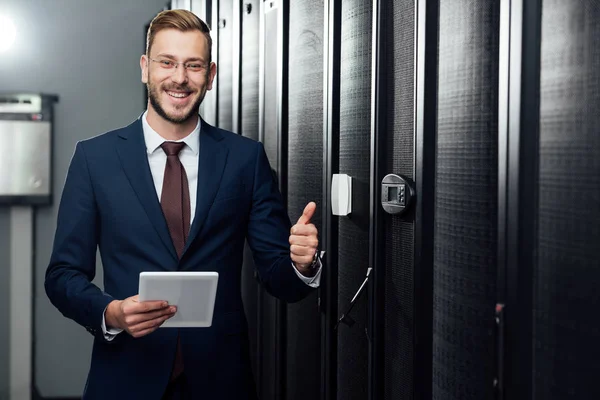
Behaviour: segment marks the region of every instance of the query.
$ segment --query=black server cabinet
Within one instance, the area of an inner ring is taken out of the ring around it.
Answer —
[[[323,136],[324,40],[324,0],[290,0],[289,5],[288,120],[288,171],[287,188],[288,210],[292,225],[298,219],[308,202],[313,201],[317,203],[317,211],[311,222],[315,224],[320,233],[322,229],[323,189]],[[321,387],[321,318],[319,306],[319,291],[315,291],[302,301],[287,306],[286,364],[285,391],[284,399],[292,400],[319,399]]]
[[[594,317],[600,305],[600,295],[595,283],[600,281],[600,257],[597,252],[600,241],[600,135],[598,128],[600,121],[600,47],[597,42],[600,35],[600,4],[594,1],[564,2],[550,0],[542,2],[540,76],[540,108],[537,211],[536,258],[533,267],[532,308],[533,316],[533,398],[537,400],[600,398],[600,390],[598,386],[600,347],[598,341],[600,322]]]
[[[503,7],[503,35],[511,34],[503,58],[503,92],[501,108],[507,122],[500,131],[500,233],[499,260],[505,272],[502,276],[505,286],[499,298],[507,305],[500,382],[504,399],[591,399],[600,397],[597,381],[600,350],[597,341],[600,324],[594,316],[600,304],[600,296],[594,285],[600,278],[600,259],[596,250],[600,239],[600,137],[597,130],[600,78],[598,67],[600,48],[598,44],[600,6],[594,1],[570,2],[532,0],[528,1],[513,1]]]
[[[352,176],[352,212],[348,217],[339,217],[338,234],[338,307],[345,310],[365,277],[369,263],[370,181],[371,86],[372,52],[372,3],[359,0],[346,0],[341,2],[340,100],[339,153],[339,172]],[[368,397],[368,349],[369,345],[366,333],[368,322],[366,296],[354,306],[352,318],[357,322],[354,326],[340,325],[337,332],[337,399],[363,399]]]
[[[498,94],[499,4],[493,0],[480,2],[440,0],[438,106],[435,191],[433,355],[433,399],[492,399],[494,395],[493,382],[495,370],[494,357],[494,340],[497,267],[497,189],[498,159],[497,152]]]
[[[423,264],[416,271],[415,213],[414,209],[403,215],[392,215],[385,213],[381,205],[381,183],[384,176],[391,173],[404,176],[414,183],[424,167],[417,163],[415,125],[416,91],[416,64],[417,14],[415,1],[374,1],[375,23],[374,29],[375,42],[374,53],[375,89],[372,107],[374,114],[374,131],[371,137],[371,207],[370,264],[373,268],[369,302],[370,325],[369,382],[369,399],[415,398],[417,378],[431,381],[427,371],[415,372],[417,360],[432,358],[429,350],[416,355],[416,324],[418,319],[425,320],[431,317],[431,312],[425,312],[416,301],[418,296],[423,299],[431,296],[431,288],[420,288],[415,284],[419,279],[419,274],[431,267]],[[419,338],[427,343],[428,332],[419,332]],[[422,198],[419,192],[419,205]]]

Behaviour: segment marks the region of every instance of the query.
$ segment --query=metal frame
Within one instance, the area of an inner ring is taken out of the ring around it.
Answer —
[[[212,20],[214,14],[212,10],[213,10],[213,0],[202,0],[205,4],[205,22],[209,21],[213,21]]]
[[[213,6],[211,4],[212,0],[191,0],[190,5],[190,11],[196,15],[210,27],[211,25],[209,20],[210,16],[209,8]],[[209,90],[206,94],[204,99],[200,105],[198,110],[200,115],[204,118],[205,114],[205,100],[213,95]],[[145,32],[147,31],[149,26],[149,22],[146,26]],[[147,91],[145,91],[146,99],[147,104]]]
[[[264,142],[264,126],[265,122],[264,113],[265,106],[264,102],[265,92],[265,80],[264,76],[265,70],[264,64],[265,52],[265,45],[264,41],[265,33],[265,17],[264,0],[260,0],[259,9],[259,80],[259,88],[258,92],[259,96],[259,115],[258,138],[259,142]]]
[[[208,24],[211,31],[212,45],[212,60],[217,64],[217,74],[213,82],[213,86],[211,90],[207,92],[205,97],[201,105],[201,112],[204,120],[208,123],[216,126],[218,123],[218,110],[219,96],[218,83],[220,76],[218,71],[219,65],[219,31],[218,27],[219,15],[219,0],[206,0],[206,18],[205,22]]]
[[[507,235],[508,175],[509,162],[508,155],[509,94],[510,72],[510,40],[511,36],[510,27],[510,4],[510,0],[502,0],[500,4],[500,22],[498,68],[498,239],[498,274],[496,282],[497,298],[497,309],[503,309],[506,302],[506,279]],[[500,325],[499,314],[496,320],[496,368],[495,381],[496,399],[504,399],[504,324]]]
[[[212,29],[215,34],[212,38],[213,42],[213,53],[214,59],[217,65],[217,73],[213,82],[213,87],[212,91],[214,92],[213,101],[214,101],[213,108],[213,123],[216,127],[218,125],[219,113],[219,100],[220,94],[219,89],[220,73],[219,75],[218,70],[220,55],[220,51],[219,47],[220,39],[219,23],[220,17],[220,0],[213,0],[213,11],[211,16],[212,22]]]
[[[369,245],[369,266],[372,267],[368,307],[368,326],[367,330],[369,343],[368,362],[368,395],[370,400],[383,398],[384,380],[384,322],[383,313],[385,301],[385,247],[383,239],[384,235],[383,229],[384,225],[383,214],[380,205],[380,184],[385,172],[385,116],[384,95],[386,82],[382,82],[381,61],[383,44],[381,39],[382,25],[382,0],[373,0],[372,5],[372,56],[371,109],[370,206]]]
[[[285,0],[270,0],[269,3],[275,3],[278,21],[277,42],[277,91],[276,95],[277,111],[278,153],[276,164],[279,188],[285,205],[287,203],[287,150],[288,142],[287,138],[288,118],[288,55],[289,9]],[[276,300],[276,363],[277,367],[275,373],[275,398],[285,398],[286,361],[287,322],[287,305],[280,300]],[[264,116],[265,106],[265,24],[265,0],[260,1],[259,43],[259,141],[264,142],[265,120]],[[259,289],[258,310],[262,309],[264,302],[264,289]],[[257,370],[260,378],[262,366],[260,361],[262,348],[259,343],[258,351],[259,359]],[[258,338],[262,336],[259,322],[258,327]],[[260,380],[257,387],[261,394]],[[262,317],[261,311],[258,318]]]
[[[433,270],[435,191],[435,162],[437,119],[438,38],[439,22],[439,0],[416,0],[415,7],[415,84],[415,163],[414,167],[416,191],[414,237],[415,316],[414,339],[415,352],[414,363],[414,399],[431,399],[432,365],[433,322]]]
[[[278,0],[278,30],[277,45],[278,49],[277,62],[278,75],[277,86],[277,101],[278,107],[277,120],[279,137],[278,144],[278,165],[277,163],[280,190],[284,200],[284,204],[287,204],[287,195],[288,159],[287,155],[288,151],[288,75],[289,53],[289,7],[286,1]]]
[[[202,20],[206,22],[208,14],[210,13],[207,12],[210,5],[211,0],[191,0],[190,3],[190,11],[191,11],[195,14]]]
[[[500,84],[507,88],[499,100],[503,103],[500,110],[507,119],[507,125],[502,125],[499,138],[503,153],[499,153],[499,191],[504,189],[506,194],[499,193],[499,244],[499,268],[505,271],[505,282],[505,298],[500,297],[499,302],[506,302],[506,347],[501,355],[505,363],[502,375],[505,381],[501,383],[503,398],[518,399],[530,399],[533,393],[532,378],[532,350],[533,267],[536,263],[535,250],[537,227],[537,197],[539,134],[539,114],[541,30],[541,0],[505,0],[502,9],[505,23],[500,34],[509,35],[509,48],[504,50],[504,56],[508,55],[508,62],[504,61]],[[506,14],[510,16],[509,27],[507,31]]]
[[[507,219],[508,171],[509,167],[508,146],[509,102],[510,48],[510,10],[510,0],[503,0],[500,4],[499,37],[498,109],[498,207],[497,264],[497,308],[503,308],[506,301],[506,293],[507,287],[506,283]],[[495,389],[497,399],[504,399],[504,326],[501,327],[497,318],[496,323],[496,347],[495,351],[496,359]]]
[[[264,74],[265,69],[264,66],[265,48],[264,41],[265,31],[264,27],[265,21],[264,12],[264,0],[259,0],[260,2],[258,9],[259,13],[259,77],[258,75],[259,87],[258,91],[259,99],[258,122],[258,139],[261,143],[264,142],[264,102],[264,98],[265,92],[264,87],[265,83]],[[263,332],[262,324],[264,303],[265,291],[261,284],[258,289],[257,298],[257,353],[256,384],[259,397],[263,394],[262,384],[263,366],[262,354],[263,350],[262,342]]]
[[[498,299],[499,303],[505,302],[506,280],[506,253],[507,239],[506,235],[507,223],[507,204],[509,164],[508,153],[509,99],[510,53],[510,13],[511,9],[510,4],[511,0],[503,0],[500,4],[499,50],[498,103],[498,214],[498,276],[497,283]]]
[[[414,216],[414,309],[415,321],[413,342],[414,346],[414,399],[431,399],[433,325],[433,277],[435,170],[435,151],[437,120],[437,63],[439,0],[415,0],[415,51],[414,166],[416,197]],[[380,207],[380,194],[379,185],[385,170],[385,111],[386,107],[384,93],[387,82],[382,80],[381,66],[382,50],[382,21],[384,12],[381,0],[373,0],[373,54],[371,168],[371,198],[370,263],[373,269],[370,299],[369,337],[370,341],[369,362],[369,400],[383,399],[385,386],[384,377],[384,319],[382,315],[385,291],[385,246],[381,239],[384,235],[383,213]]]
[[[241,85],[242,71],[242,44],[243,21],[242,15],[243,11],[243,0],[233,0],[232,49],[233,47],[232,70],[232,131],[241,135],[242,119],[241,111],[242,91]]]
[[[321,239],[325,253],[324,261],[325,267],[322,274],[321,287],[319,291],[319,301],[321,313],[321,355],[322,359],[321,384],[321,400],[337,399],[337,336],[334,327],[337,320],[338,266],[338,218],[331,213],[331,207],[332,199],[331,186],[333,174],[339,172],[340,89],[341,43],[341,0],[325,0],[324,5],[324,95],[323,174],[323,218]]]
[[[277,115],[278,147],[277,167],[279,188],[283,199],[284,204],[288,204],[287,194],[288,168],[288,80],[289,26],[289,7],[286,1],[278,0],[277,62],[277,68],[278,72],[276,101],[278,106]],[[275,392],[276,398],[281,399],[286,398],[287,354],[287,304],[278,299],[276,303],[277,327],[277,366],[276,377],[278,385]]]

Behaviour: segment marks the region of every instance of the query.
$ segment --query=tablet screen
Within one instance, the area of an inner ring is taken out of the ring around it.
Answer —
[[[141,272],[139,282],[139,301],[161,300],[177,306],[177,311],[174,316],[163,323],[160,327],[210,327],[212,323],[214,307],[218,281],[218,272]]]

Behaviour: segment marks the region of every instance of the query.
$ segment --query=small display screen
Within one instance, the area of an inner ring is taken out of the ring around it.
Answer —
[[[390,202],[397,203],[398,201],[398,187],[390,186],[389,188],[389,192],[388,201]]]

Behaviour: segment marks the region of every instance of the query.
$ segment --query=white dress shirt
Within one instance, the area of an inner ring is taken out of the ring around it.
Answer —
[[[179,153],[180,160],[185,169],[189,186],[190,204],[190,228],[194,219],[197,200],[197,191],[198,175],[200,120],[198,120],[198,123],[192,132],[184,138],[176,141],[183,142],[186,144]],[[160,146],[166,140],[150,127],[147,121],[147,110],[142,117],[142,122],[143,132],[150,169],[159,202],[161,197],[164,176],[164,172],[167,158],[166,154]],[[321,267],[319,263],[317,273],[312,277],[306,277],[300,273],[292,263],[294,270],[300,279],[308,285],[315,288],[320,285]],[[106,340],[112,340],[118,334],[123,331],[119,329],[107,329],[104,314],[101,326]]]

